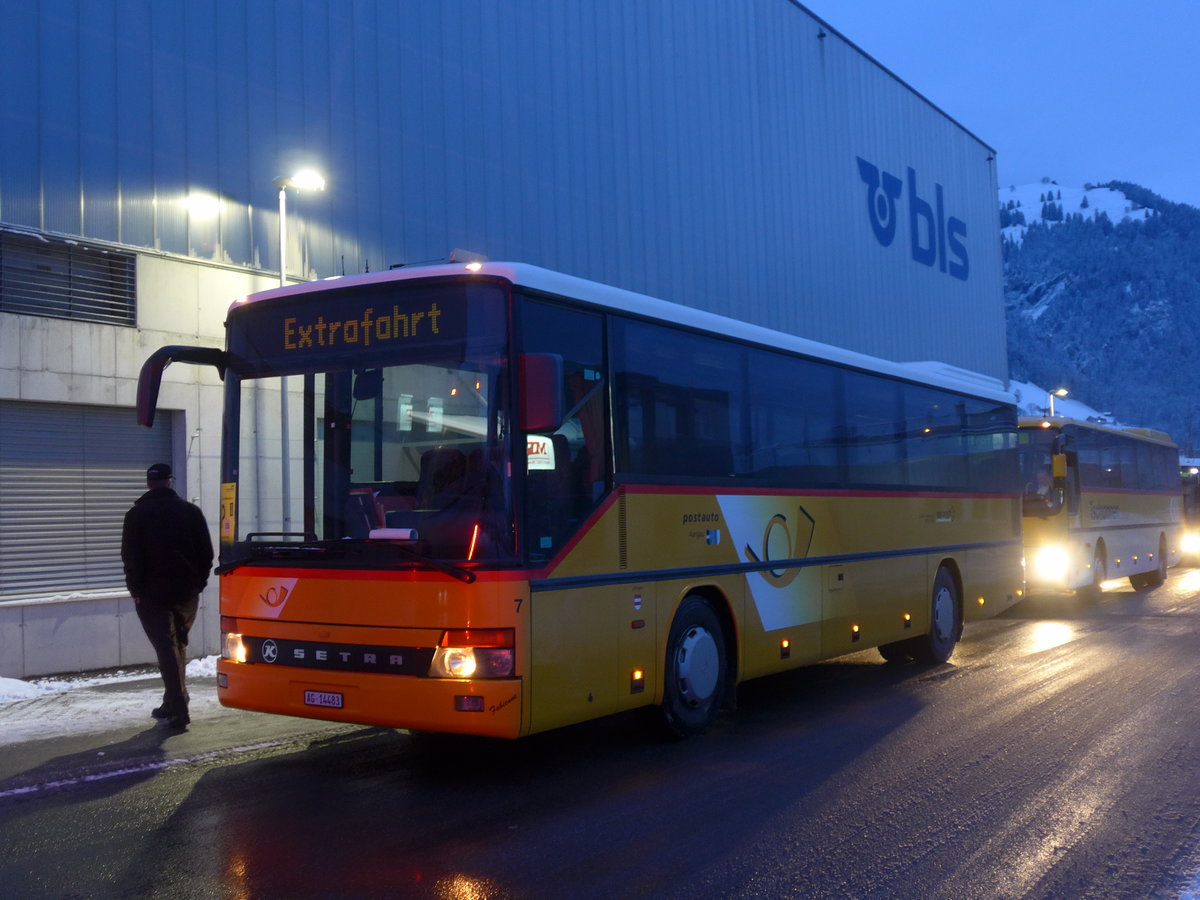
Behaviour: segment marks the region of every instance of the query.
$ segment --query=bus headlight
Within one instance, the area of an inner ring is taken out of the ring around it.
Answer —
[[[429,672],[429,677],[462,679],[475,678],[499,678],[512,677],[514,670],[513,629],[464,629],[447,631],[431,662]]]
[[[1200,553],[1200,533],[1193,531],[1187,531],[1183,533],[1181,540],[1181,553],[1188,555],[1195,555]]]
[[[1055,545],[1040,547],[1033,555],[1032,576],[1039,581],[1065,582],[1069,566],[1069,557],[1065,548]]]
[[[228,660],[239,662],[246,662],[246,648],[241,634],[233,633],[224,633],[222,636],[222,658]]]

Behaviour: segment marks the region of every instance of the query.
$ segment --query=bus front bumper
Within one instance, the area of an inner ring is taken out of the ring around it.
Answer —
[[[521,737],[522,683],[520,678],[477,680],[435,679],[393,675],[320,671],[284,666],[239,663],[222,659],[217,664],[218,699],[223,706],[276,714],[403,729],[512,738]]]

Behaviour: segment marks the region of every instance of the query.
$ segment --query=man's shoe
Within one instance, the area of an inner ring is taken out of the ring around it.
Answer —
[[[166,719],[171,717],[172,713],[170,707],[165,703],[164,703],[151,711],[151,716],[156,719]]]
[[[177,729],[184,729],[190,722],[190,717],[186,708],[178,712],[175,712],[166,719],[166,723],[170,728]]]

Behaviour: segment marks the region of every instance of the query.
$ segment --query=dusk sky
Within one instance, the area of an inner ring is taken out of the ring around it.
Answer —
[[[1033,183],[1045,176],[1073,186],[1117,180],[1137,183],[1172,201],[1200,205],[1200,0],[800,0],[811,11],[997,151],[999,186]]]

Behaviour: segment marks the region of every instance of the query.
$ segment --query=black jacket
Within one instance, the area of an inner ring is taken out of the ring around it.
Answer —
[[[132,596],[167,601],[190,599],[204,589],[212,566],[213,550],[206,520],[198,507],[180,497],[168,486],[146,491],[126,514],[123,527],[121,552],[127,586]]]

